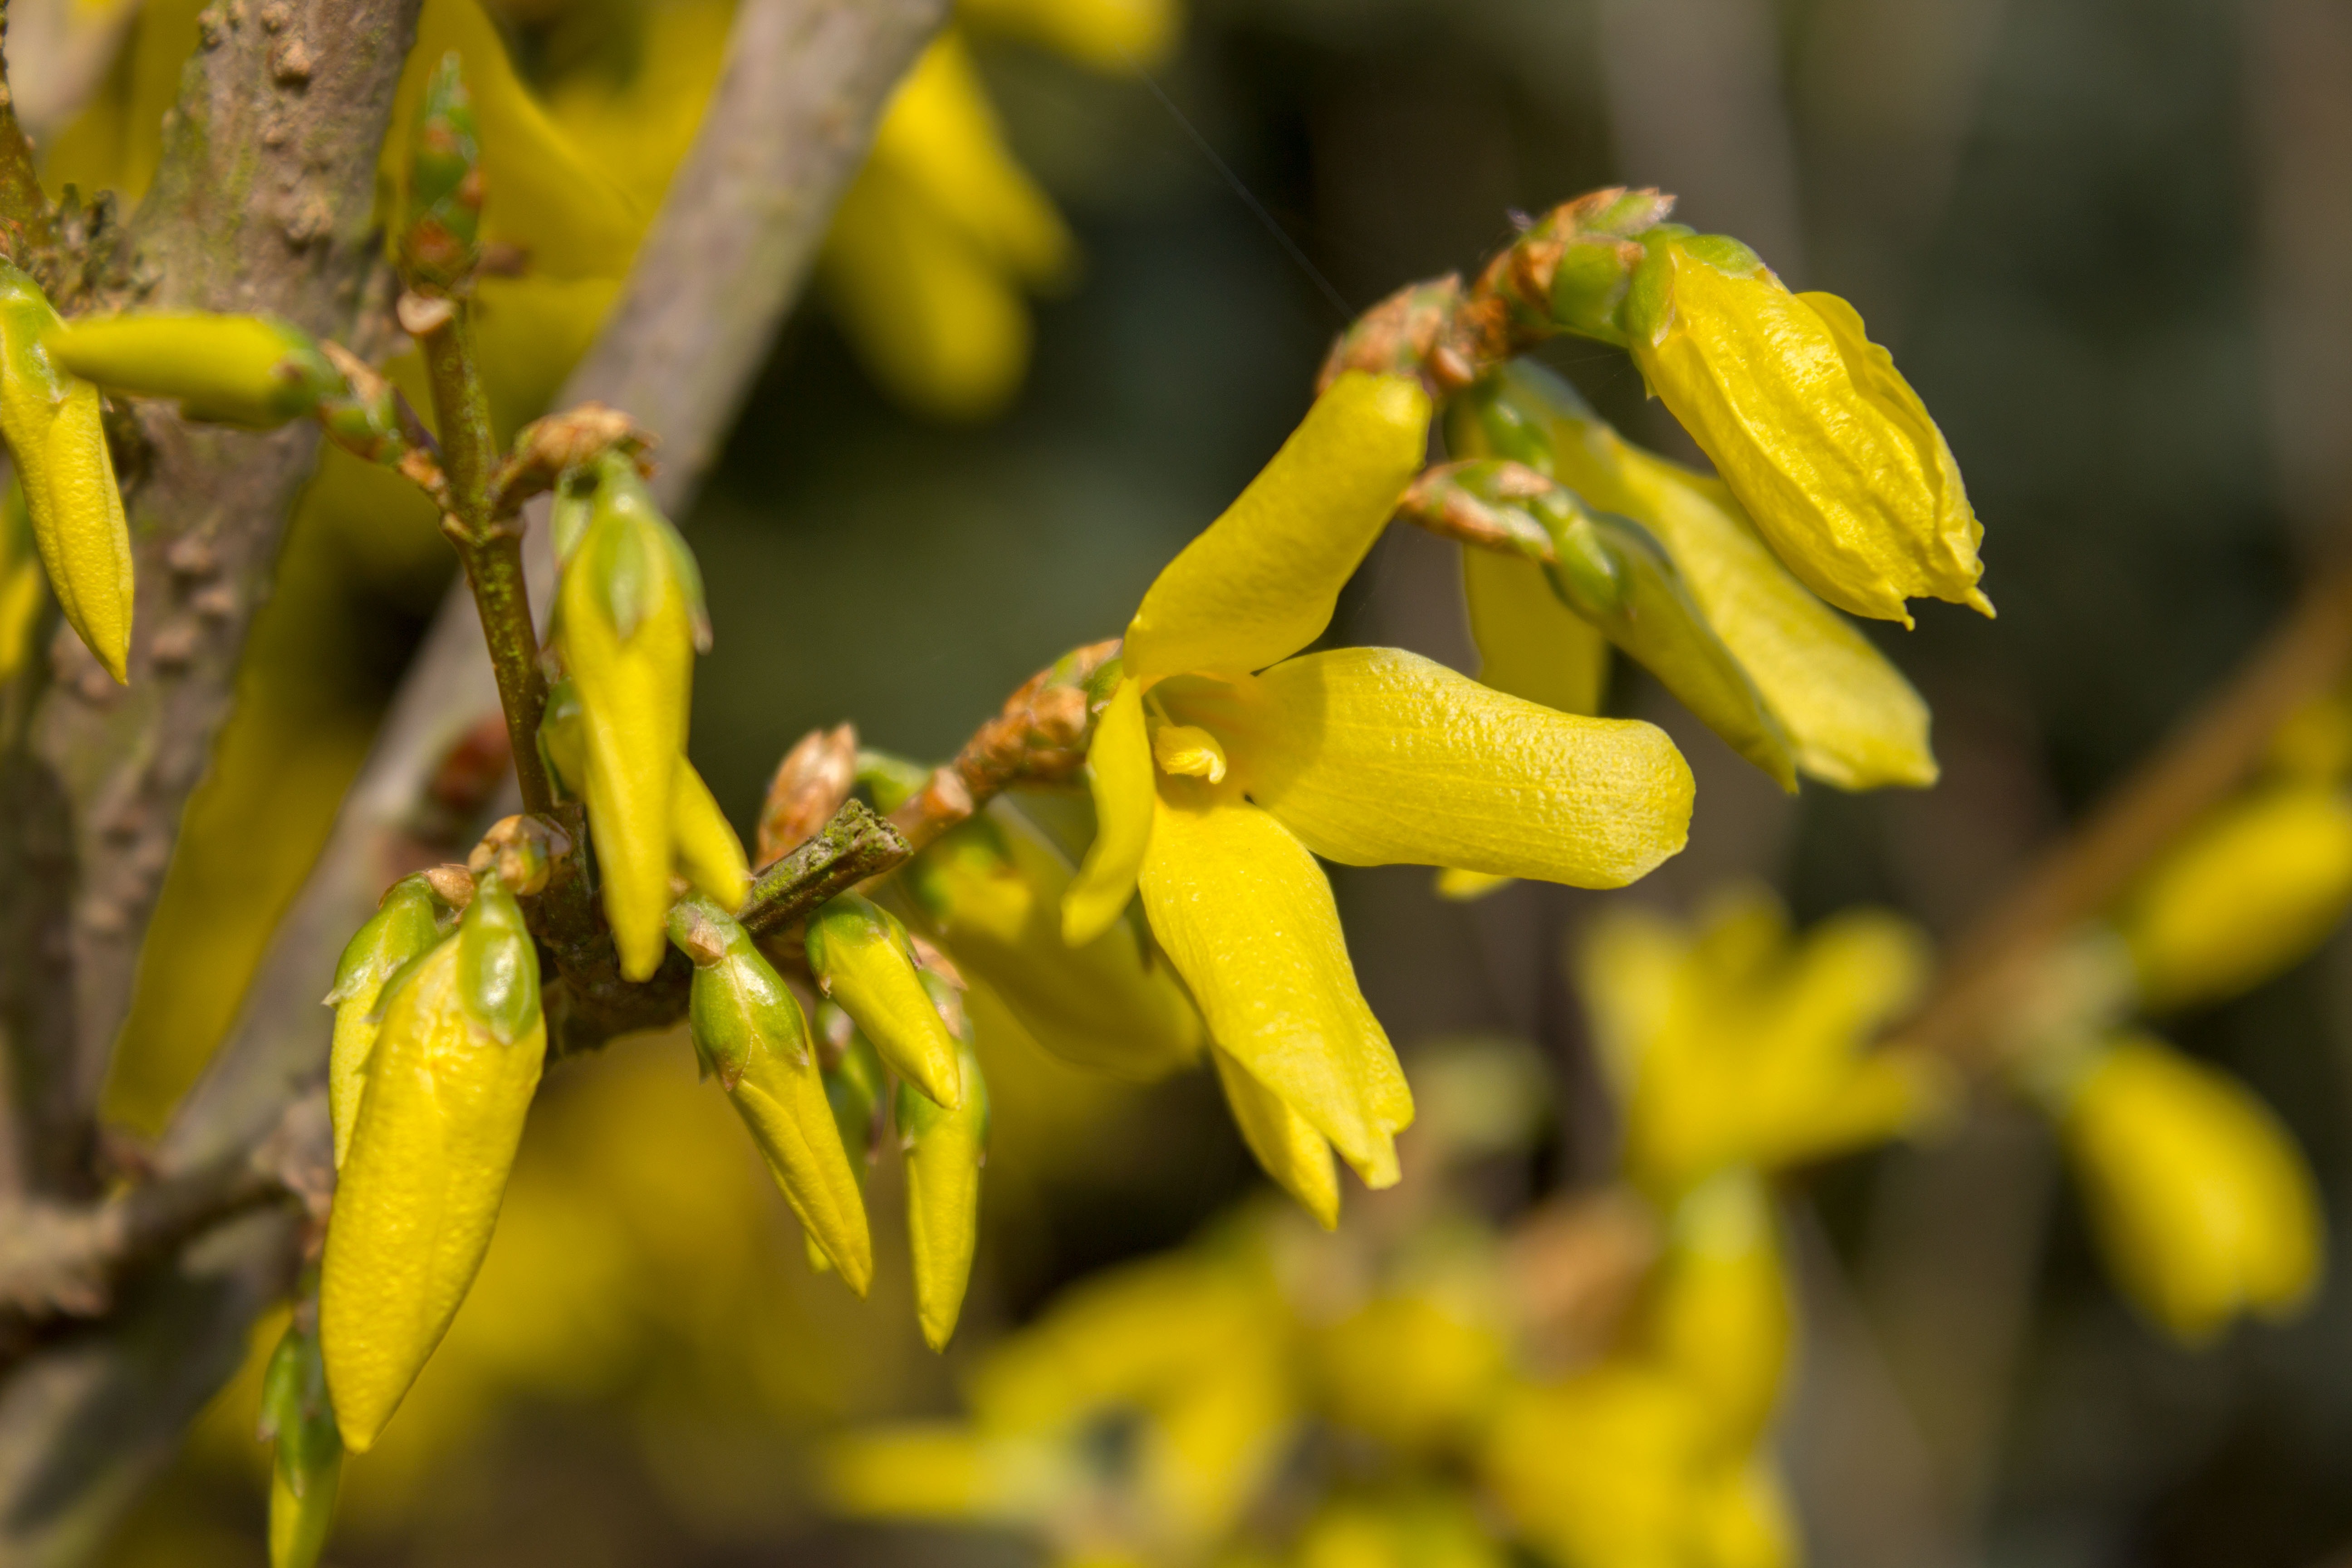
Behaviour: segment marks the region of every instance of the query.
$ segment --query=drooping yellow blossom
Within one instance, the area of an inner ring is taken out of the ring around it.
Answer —
[[[2140,1310],[2185,1344],[2207,1342],[2242,1311],[2275,1318],[2290,1315],[2309,1300],[2321,1270],[2325,1238],[2313,1177],[2300,1152],[2274,1115],[2242,1084],[2147,1037],[2128,1037],[2105,1047],[2063,1090],[2062,1126],[2103,1254],[2121,1287]]]
[[[1906,599],[1927,595],[1992,612],[1979,588],[1980,527],[1943,435],[1884,349],[1867,341],[1859,315],[1844,300],[1825,293],[1791,294],[1745,245],[1664,225],[1645,237],[1647,258],[1635,270],[1621,313],[1628,346],[1651,387],[1694,437],[1783,562],[1822,597],[1854,614],[1912,624]]]
[[[1927,953],[1920,934],[1893,915],[1869,911],[1842,913],[1792,942],[1785,913],[1768,893],[1751,889],[1722,896],[1692,929],[1636,910],[1612,909],[1597,924],[1580,954],[1579,975],[1603,1061],[1624,1108],[1628,1173],[1654,1193],[1675,1194],[1735,1164],[1769,1170],[1891,1137],[1916,1124],[1947,1098],[1945,1070],[1918,1056],[1866,1053],[1872,1034],[1909,1003],[1925,977]]]
[[[562,563],[551,633],[579,697],[580,761],[604,908],[625,976],[642,982],[659,965],[677,846],[677,790],[685,747],[695,652],[709,641],[698,572],[682,540],[657,510],[629,458],[614,455],[597,465],[593,494],[576,528],[566,528],[560,506],[556,543]],[[729,875],[713,892],[742,897],[740,881]]]
[[[329,1098],[335,1163],[339,1170],[345,1161],[365,1087],[368,1064],[380,1029],[379,1004],[386,989],[408,964],[424,955],[442,940],[441,904],[421,875],[402,879],[386,892],[377,910],[352,937],[339,959],[332,986],[323,1000],[335,1010],[329,1068]]]
[[[1911,685],[1861,632],[1790,575],[1761,538],[1727,487],[1634,447],[1590,409],[1570,384],[1539,365],[1517,361],[1467,393],[1451,410],[1447,440],[1457,457],[1496,456],[1521,462],[1560,481],[1598,510],[1628,517],[1654,534],[1674,560],[1706,620],[1738,662],[1788,735],[1799,772],[1844,789],[1930,785],[1938,774],[1928,742],[1929,711]],[[1548,637],[1549,665],[1564,672],[1583,668],[1590,629],[1580,638]],[[1540,583],[1534,567],[1495,555],[1496,564]]]
[[[2160,1008],[2219,1000],[2252,988],[2307,956],[2335,929],[2352,902],[2352,800],[2326,783],[2287,783],[2263,789],[2219,810],[2158,862],[2118,921],[2148,1003]]]
[[[337,1191],[322,1267],[320,1336],[337,1422],[351,1451],[368,1451],[447,1329],[483,1260],[546,1049],[536,950],[515,900],[492,871],[482,878],[457,931],[410,969],[387,1000]]]
[[[990,1110],[986,1085],[971,1046],[971,1028],[953,987],[926,973],[924,985],[942,1018],[950,1020],[959,1056],[961,1101],[950,1109],[902,1081],[894,1107],[894,1117],[907,1163],[908,1224],[919,1323],[929,1346],[943,1350],[959,1320],[976,1249],[981,1177],[989,1139]]]
[[[133,566],[128,524],[103,428],[97,387],[59,367],[45,345],[60,321],[33,279],[0,258],[0,429],[23,486],[36,541],[53,594],[84,645],[118,682],[125,682],[133,611]]]
[[[919,411],[948,420],[977,420],[999,412],[1017,389],[1029,360],[1031,327],[1023,291],[1064,281],[1075,265],[1076,247],[1054,205],[1007,150],[976,70],[960,37],[950,31],[928,48],[887,107],[867,163],[842,200],[819,261],[820,279],[866,368],[887,390]]]
[[[1061,940],[1061,903],[1076,871],[1055,845],[1017,811],[1001,800],[926,847],[899,875],[927,925],[963,969],[991,987],[1041,1047],[1079,1065],[1142,1082],[1160,1078],[1198,1060],[1202,1029],[1197,1012],[1163,964],[1153,961],[1135,928],[1116,921],[1088,942],[1073,948]]]
[[[957,1041],[943,1021],[925,986],[906,931],[894,915],[853,891],[828,900],[807,923],[807,958],[823,994],[847,1014],[891,1067],[934,1103],[952,1110],[963,1103]]]
[[[1396,1179],[1391,1137],[1411,1117],[1411,1101],[1392,1051],[1357,987],[1318,855],[1349,864],[1414,863],[1595,886],[1629,882],[1682,847],[1690,805],[1690,773],[1671,743],[1650,725],[1566,716],[1497,692],[1398,650],[1346,649],[1292,658],[1328,625],[1339,588],[1369,549],[1423,457],[1429,405],[1416,383],[1352,373],[1339,379],[1245,493],[1158,577],[1127,630],[1121,679],[1100,719],[1088,757],[1098,835],[1063,907],[1066,939],[1089,942],[1118,917],[1139,885],[1152,929],[1199,1004],[1213,1043],[1378,1186]]]
[[[799,1003],[740,925],[705,897],[683,901],[672,910],[672,937],[697,964],[689,998],[689,1028],[698,1057],[719,1080],[809,1240],[854,1292],[863,1297],[871,1284],[873,1248],[856,1170],[850,1162]]]
[[[1786,1379],[1794,1331],[1794,1305],[1782,1264],[1770,1198],[1753,1172],[1733,1169],[1712,1178],[1677,1201],[1672,1217],[1667,1250],[1637,1319],[1636,1336],[1642,1353],[1670,1371],[1701,1395],[1709,1441],[1719,1451],[1735,1456],[1753,1448],[1764,1436]]]

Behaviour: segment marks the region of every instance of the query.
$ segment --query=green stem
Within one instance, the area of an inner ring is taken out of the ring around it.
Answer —
[[[535,741],[547,694],[522,561],[520,521],[495,516],[490,492],[502,454],[496,446],[480,372],[469,303],[457,300],[447,321],[419,337],[428,373],[451,508],[443,523],[468,577],[498,682],[525,810],[541,816],[554,811],[556,798]]]
[[[35,170],[32,147],[16,117],[5,73],[5,58],[0,58],[0,248],[18,265],[28,265],[34,252],[48,246],[53,237],[50,205]],[[6,0],[0,0],[0,57],[5,56]]]

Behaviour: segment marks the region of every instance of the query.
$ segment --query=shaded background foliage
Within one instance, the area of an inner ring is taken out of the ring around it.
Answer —
[[[2352,33],[2321,0],[1205,0],[1154,86],[1093,77],[1015,45],[982,54],[1015,145],[1073,218],[1087,258],[1080,282],[1038,309],[1034,365],[1015,407],[976,429],[914,420],[873,389],[815,300],[788,328],[688,529],[720,637],[698,681],[694,759],[744,827],[775,758],[806,728],[855,717],[869,743],[932,757],[1060,648],[1115,631],[1158,565],[1237,490],[1298,414],[1329,335],[1401,281],[1474,262],[1510,234],[1510,215],[1615,179],[1680,190],[1687,220],[1748,237],[1792,285],[1846,293],[1940,417],[1984,520],[1995,623],[1931,605],[1916,634],[1873,628],[1934,704],[1946,783],[1931,795],[1783,798],[1631,671],[1614,703],[1673,728],[1701,777],[1692,849],[1630,896],[1680,907],[1727,877],[1772,880],[1807,920],[1859,900],[1891,903],[1948,934],[2248,647],[2336,525],[2346,359],[2339,232],[2352,164],[2332,103],[2352,95]],[[826,1529],[807,1506],[804,1439],[843,1416],[940,1407],[957,1363],[1084,1270],[1177,1241],[1255,1181],[1206,1083],[1116,1090],[1032,1063],[1005,1095],[973,1307],[944,1369],[925,1357],[887,1274],[867,1309],[813,1279],[749,1159],[700,1152],[682,1052],[635,1042],[551,1082],[482,1289],[419,1389],[412,1448],[358,1462],[338,1562],[1018,1562],[1011,1543]],[[1947,1144],[1873,1155],[1823,1173],[1801,1228],[1809,1341],[1784,1438],[1816,1562],[2314,1565],[2352,1539],[2352,1297],[2334,1284],[2303,1321],[2185,1355],[2134,1321],[2101,1279],[2039,1123],[1995,1106]],[[1475,906],[1439,905],[1418,870],[1335,874],[1365,989],[1409,1058],[1448,1034],[1515,1032],[1555,1053],[1566,1091],[1548,1173],[1592,1170],[1609,1136],[1557,953],[1591,897],[1520,885]],[[246,868],[289,897],[446,572],[438,547],[321,536],[295,542],[258,657],[300,671],[311,721],[239,819],[255,824]],[[2181,1026],[2179,1042],[2246,1075],[2294,1126],[2340,1213],[2347,1193],[2352,977],[2340,944],[2284,981]],[[167,1083],[209,1047],[271,913],[267,898],[184,874],[157,934],[205,932],[202,961],[145,978],[135,1038]],[[260,1470],[220,1434],[247,1418],[233,1394],[121,1547],[122,1563],[256,1560]],[[1349,590],[1332,636],[1468,661],[1453,550],[1402,534],[1385,541]],[[1623,357],[1583,345],[1553,357],[1631,435],[1688,452]],[[562,27],[517,13],[522,58],[561,66]],[[597,1133],[624,1122],[663,1130],[642,1156]]]

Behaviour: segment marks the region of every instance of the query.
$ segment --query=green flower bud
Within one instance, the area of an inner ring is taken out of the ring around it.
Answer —
[[[268,1539],[271,1568],[313,1568],[330,1532],[339,1492],[343,1447],[329,1394],[317,1333],[304,1331],[299,1317],[280,1339],[264,1374],[258,1437],[275,1443],[270,1494]]]
[[[475,896],[458,923],[457,973],[459,1001],[471,1017],[502,1045],[510,1045],[541,1026],[540,973],[536,947],[519,904],[494,869],[478,877]]]
[[[550,684],[537,738],[541,758],[562,789],[574,799],[585,796],[587,768],[585,714],[574,682],[567,676]]]
[[[851,1162],[799,1003],[740,927],[715,901],[692,897],[677,904],[670,919],[671,939],[697,963],[688,1008],[690,1032],[701,1061],[719,1078],[809,1239],[853,1290],[863,1297],[872,1282],[872,1248],[857,1170]]]
[[[896,917],[855,892],[840,895],[821,908],[807,924],[806,956],[822,992],[854,1019],[887,1064],[939,1105],[953,1110],[962,1103],[956,1042],[928,995],[906,931]]]
[[[658,964],[675,857],[675,795],[686,739],[694,652],[709,642],[698,572],[677,534],[657,510],[629,458],[614,453],[599,462],[593,508],[559,583],[553,633],[578,697],[581,744],[578,761],[606,911],[625,976],[644,981]],[[568,746],[560,715],[553,738],[559,749]],[[573,772],[558,755],[559,773]]]
[[[5,439],[24,489],[38,552],[59,605],[85,645],[119,683],[126,680],[134,598],[133,564],[127,522],[102,426],[97,387],[61,370],[43,343],[60,321],[31,277],[0,259],[0,439]]]
[[[386,892],[378,909],[347,944],[339,961],[332,987],[323,1001],[335,1010],[329,1076],[330,1106],[336,1167],[342,1166],[365,1087],[367,1065],[380,1027],[379,1004],[393,977],[443,940],[442,906],[422,875],[404,878]]]
[[[1000,800],[928,847],[901,874],[919,910],[959,964],[994,991],[1039,1046],[1068,1061],[1142,1082],[1160,1078],[1197,1061],[1203,1032],[1198,1015],[1165,964],[1151,962],[1133,924],[1118,921],[1086,944],[1072,948],[1062,941],[1060,908],[1076,871],[1066,858],[1018,812]]]
[[[43,568],[21,482],[12,476],[4,500],[0,500],[0,684],[11,680],[23,668],[33,647],[34,633],[46,598]]]
[[[964,1093],[961,1105],[950,1110],[901,1082],[896,1100],[896,1120],[907,1163],[908,1226],[919,1324],[927,1342],[936,1351],[943,1349],[954,1330],[965,1295],[976,1244],[980,1184],[989,1131],[989,1099],[963,1016],[960,995],[936,975],[923,975],[926,989],[960,1025],[955,1033]]]
[[[47,336],[47,348],[64,370],[117,393],[177,400],[185,417],[265,431],[307,415],[342,387],[343,380],[307,332],[273,318],[196,312],[161,312],[81,319],[64,323]]]
[[[472,102],[463,80],[458,53],[446,52],[429,78],[415,129],[401,247],[403,265],[414,281],[446,289],[469,278],[479,259],[478,237],[484,190],[479,168],[479,133]]]

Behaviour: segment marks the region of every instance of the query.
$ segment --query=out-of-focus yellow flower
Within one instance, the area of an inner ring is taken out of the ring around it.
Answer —
[[[47,601],[45,574],[21,483],[13,475],[0,501],[0,685],[11,680],[24,666],[32,647],[33,637],[40,612]]]
[[[2208,1341],[2242,1311],[2284,1318],[2307,1301],[2322,1268],[2324,1235],[2313,1178],[2299,1151],[2273,1114],[2242,1084],[2147,1037],[2129,1037],[2105,1047],[2063,1091],[2063,1129],[2104,1256],[2120,1285],[2140,1310],[2182,1342]]]
[[[2153,1006],[2168,1007],[2216,1000],[2252,988],[2305,957],[2338,925],[2352,900],[2352,799],[2326,784],[2288,783],[2266,788],[2221,809],[2169,851],[2150,873],[2119,920],[2147,999]]]
[[[1794,1306],[1782,1267],[1769,1197],[1753,1173],[1737,1169],[1714,1177],[1682,1198],[1675,1207],[1667,1253],[1652,1282],[1638,1321],[1637,1337],[1643,1353],[1670,1370],[1700,1396],[1709,1439],[1717,1449],[1737,1455],[1755,1447],[1766,1431],[1785,1381],[1794,1331]]]
[[[1348,864],[1417,863],[1593,886],[1621,886],[1681,848],[1690,809],[1690,773],[1668,740],[1648,725],[1563,715],[1501,694],[1402,651],[1352,648],[1291,658],[1328,625],[1339,590],[1377,536],[1423,456],[1429,404],[1416,383],[1351,373],[1338,379],[1244,496],[1158,577],[1128,629],[1121,676],[1088,752],[1097,836],[1064,904],[1065,937],[1084,943],[1117,919],[1139,884],[1150,925],[1201,1007],[1214,1044],[1377,1186],[1397,1179],[1392,1134],[1411,1119],[1411,1100],[1392,1051],[1358,990],[1317,854]]]
[[[2284,777],[2305,783],[2341,783],[2352,771],[2352,701],[2343,690],[2332,690],[2300,706],[2273,735],[2266,761],[2269,768]]]
[[[1723,894],[1692,929],[1640,910],[1612,910],[1599,921],[1580,955],[1579,975],[1602,1058],[1625,1110],[1628,1173],[1654,1193],[1675,1194],[1731,1165],[1772,1169],[1896,1135],[1944,1103],[1945,1070],[1916,1055],[1869,1054],[1864,1049],[1877,1028],[1908,1004],[1924,980],[1928,952],[1917,931],[1892,915],[1867,911],[1842,913],[1792,942],[1783,909],[1760,889]]]
[[[1502,1568],[1508,1560],[1504,1546],[1492,1536],[1467,1499],[1449,1493],[1430,1492],[1377,1500],[1346,1500],[1326,1506],[1307,1525],[1289,1559],[1296,1568]]]
[[[1001,411],[1019,386],[1030,354],[1030,323],[1023,290],[1064,282],[1076,265],[1076,247],[1052,203],[1010,154],[967,50],[952,31],[927,49],[886,110],[868,162],[842,200],[819,262],[819,277],[868,372],[892,394],[925,414],[950,420],[980,420]]]
[[[1692,1562],[1699,1521],[1695,1502],[1702,1490],[1705,1412],[1694,1393],[1664,1372],[1617,1359],[1549,1387],[1523,1389],[1513,1394],[1485,1436],[1477,1465],[1487,1487],[1521,1532],[1566,1568],[1684,1568]]]
[[[1835,295],[1790,293],[1747,246],[1663,225],[1644,237],[1647,257],[1635,270],[1620,314],[1629,348],[1650,385],[1696,439],[1780,557],[1815,593],[1853,614],[1911,623],[1908,598],[1932,596],[1992,612],[1978,584],[1981,532],[1945,438],[1885,350],[1867,341],[1859,314]]]
[[[1706,1486],[1696,1510],[1697,1561],[1707,1568],[1792,1568],[1801,1559],[1797,1530],[1783,1483],[1769,1458],[1759,1455],[1718,1468]]]
[[[1496,1325],[1428,1293],[1408,1291],[1377,1297],[1317,1336],[1323,1400],[1334,1419],[1408,1452],[1430,1451],[1466,1435],[1498,1394],[1507,1368],[1508,1345]]]
[[[1116,921],[1090,942],[1074,948],[1061,940],[1061,903],[1076,871],[1055,845],[1017,811],[1001,800],[929,846],[899,874],[927,923],[961,967],[990,986],[1039,1046],[1071,1062],[1144,1082],[1186,1067],[1199,1058],[1202,1028],[1197,1013],[1164,965],[1155,962],[1132,925]]]
[[[1907,681],[1863,634],[1791,576],[1765,543],[1727,487],[1633,446],[1590,409],[1570,384],[1538,365],[1516,362],[1465,395],[1450,410],[1447,439],[1457,457],[1493,455],[1521,462],[1560,481],[1598,510],[1628,517],[1653,533],[1673,559],[1697,605],[1785,730],[1801,773],[1844,789],[1927,785],[1938,775],[1928,742],[1929,710]],[[1561,637],[1556,621],[1575,618],[1555,602],[1554,627],[1511,667],[1543,658],[1559,679],[1586,667],[1591,629],[1580,638]],[[1465,554],[1493,558],[1496,565],[1465,560],[1474,583],[1505,569],[1541,586],[1534,567],[1482,550]]]

